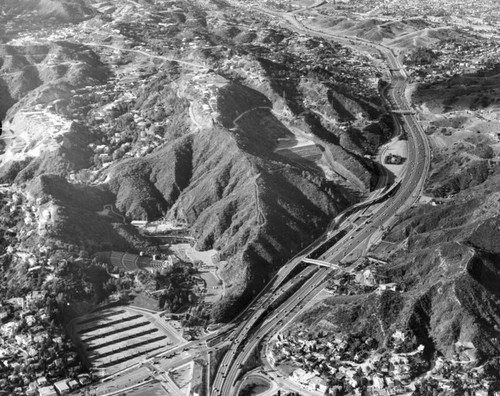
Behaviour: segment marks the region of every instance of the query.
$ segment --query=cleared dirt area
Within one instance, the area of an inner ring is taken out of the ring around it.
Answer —
[[[317,145],[311,140],[299,135],[294,137],[288,138],[279,139],[275,152],[280,154],[290,159],[294,160],[299,159],[303,159],[311,161],[317,161],[322,157],[322,153],[318,145]]]
[[[211,271],[203,271],[199,274],[205,283],[206,288],[206,292],[204,296],[204,301],[209,304],[214,303],[218,301],[222,298],[223,294],[223,287],[222,283],[218,277]]]
[[[396,176],[394,177],[399,177],[402,173],[405,168],[405,161],[400,164],[394,164],[386,163],[386,158],[389,156],[399,156],[405,159],[408,157],[407,142],[406,140],[400,140],[399,140],[398,136],[382,147],[380,151],[380,156],[379,160],[382,165],[390,172]]]
[[[203,263],[204,268],[200,268],[200,278],[205,282],[206,292],[204,296],[205,303],[215,303],[223,297],[224,293],[224,286],[217,274],[217,261],[218,254],[217,250],[198,251],[188,244],[177,244],[172,246],[172,249],[180,259],[193,262],[199,261]]]
[[[63,143],[64,135],[70,132],[72,122],[63,118],[56,114],[46,111],[35,111],[31,112],[17,112],[12,121],[13,122],[6,122],[3,129],[8,132],[1,138],[4,142],[5,146],[5,151],[2,155],[2,161],[20,161],[28,157],[38,157],[43,151],[52,151],[56,149]]]
[[[191,389],[191,381],[193,376],[194,366],[194,361],[192,361],[171,371],[170,376],[179,388],[184,395],[189,396]]]

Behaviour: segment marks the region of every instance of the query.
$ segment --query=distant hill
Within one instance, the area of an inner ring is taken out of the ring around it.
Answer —
[[[87,4],[85,0],[4,0],[0,6],[0,13],[4,13],[9,17],[13,17],[17,15],[22,15],[29,12],[34,12],[39,16],[45,18],[55,18],[58,20],[66,22],[78,22],[89,18],[95,15],[95,10]]]
[[[364,19],[358,21],[342,17],[335,19],[324,19],[312,20],[311,26],[321,29],[327,29],[341,34],[353,36],[376,42],[383,42],[388,45],[406,49],[429,45],[449,36],[446,29],[433,29],[427,21],[418,18],[406,19],[398,21],[388,21],[381,19],[374,18]]]

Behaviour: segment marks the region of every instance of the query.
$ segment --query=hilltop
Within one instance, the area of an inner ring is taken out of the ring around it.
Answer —
[[[91,17],[96,14],[94,9],[84,0],[5,0],[0,7],[0,11],[5,19],[12,19],[18,16],[29,17],[33,14],[46,19],[53,18],[62,22],[78,22]]]

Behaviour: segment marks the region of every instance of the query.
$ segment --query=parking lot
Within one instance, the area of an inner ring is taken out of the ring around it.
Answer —
[[[88,357],[95,369],[105,370],[108,374],[139,362],[149,354],[160,351],[169,347],[175,342],[164,327],[159,325],[146,314],[142,315],[139,311],[121,307],[114,307],[75,320],[75,329],[84,347]]]

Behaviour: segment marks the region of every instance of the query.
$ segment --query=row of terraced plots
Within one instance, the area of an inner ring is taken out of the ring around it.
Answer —
[[[127,308],[120,307],[118,308],[110,308],[78,319],[75,323],[75,329],[86,351],[87,356],[95,369],[110,373],[137,363],[152,353],[158,352],[173,344],[163,329],[157,327],[143,315]]]

